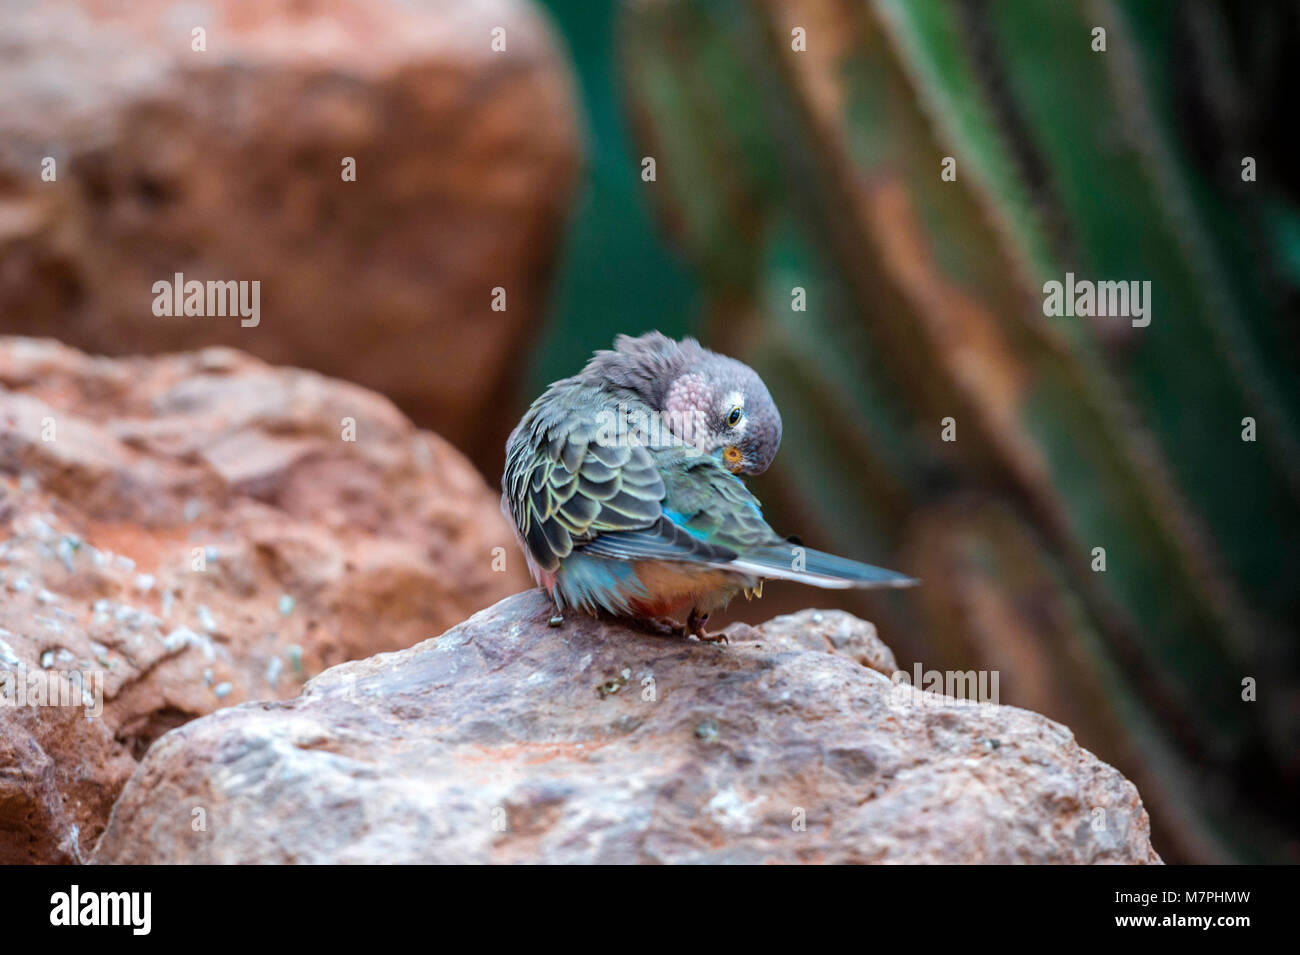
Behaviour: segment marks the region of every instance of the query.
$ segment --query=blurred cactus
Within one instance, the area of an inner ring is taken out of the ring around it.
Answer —
[[[1151,810],[1158,848],[1177,861],[1295,860],[1299,691],[1295,635],[1300,617],[1300,372],[1294,320],[1300,276],[1300,219],[1283,157],[1258,146],[1258,182],[1244,182],[1240,172],[1261,124],[1222,105],[1266,97],[1275,74],[1251,59],[1229,1],[1180,4],[1141,1],[1046,4],[1032,0],[639,0],[625,4],[621,31],[629,108],[645,153],[656,158],[657,180],[646,184],[672,237],[697,268],[708,294],[710,338],[763,372],[786,419],[786,443],[765,489],[776,512],[818,529],[826,547],[918,573],[926,583],[915,595],[881,598],[871,609],[891,640],[921,632],[930,642],[912,646],[927,666],[1000,668],[1003,702],[1024,703],[1056,716],[1137,782]],[[1090,280],[1150,280],[1152,324],[1140,329],[1125,319],[1044,317],[1042,285],[1070,271]],[[1296,40],[1295,19],[1262,3],[1274,33]],[[941,440],[942,419],[953,418],[958,440]],[[1257,682],[1258,702],[1242,701],[1245,680]],[[955,182],[940,177],[944,157],[954,157]],[[1242,440],[1245,418],[1256,421],[1256,441]],[[793,309],[796,287],[806,291],[806,312]],[[1105,29],[1105,51],[1095,50],[1095,28]]]

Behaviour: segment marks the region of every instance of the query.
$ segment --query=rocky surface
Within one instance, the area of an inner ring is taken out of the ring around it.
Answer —
[[[311,681],[298,699],[228,708],[170,732],[154,745],[124,791],[94,857],[100,863],[367,862],[929,862],[1158,863],[1148,839],[1148,817],[1132,784],[1078,745],[1067,728],[1026,710],[913,695],[884,676],[895,664],[870,625],[838,613],[807,611],[754,628],[738,625],[728,646],[641,634],[616,624],[573,615],[559,628],[548,627],[550,603],[536,590],[506,599],[438,637],[406,650],[335,667]]]
[[[154,738],[192,718],[241,701],[294,697],[308,678],[341,661],[413,645],[529,583],[495,495],[460,454],[435,435],[417,430],[389,401],[364,389],[307,372],[274,368],[234,351],[217,348],[154,359],[95,359],[52,342],[0,338],[0,693],[0,862],[67,862],[88,856],[123,785]],[[62,706],[14,706],[19,677],[59,693]]]
[[[226,344],[276,363],[307,367],[373,387],[488,467],[500,455],[514,403],[505,400],[542,314],[546,283],[580,158],[570,72],[544,18],[528,0],[235,0],[203,5],[180,0],[19,0],[5,5],[0,26],[0,329],[46,336],[101,354],[159,353]],[[244,328],[236,317],[155,317],[153,284],[178,274],[197,281],[260,281],[260,323]],[[356,159],[356,181],[342,180],[344,157]],[[495,288],[505,289],[505,310],[492,309]],[[54,182],[41,178],[46,158],[54,160]],[[492,49],[495,28],[504,30],[504,51]],[[204,50],[195,50],[194,29],[203,29]]]

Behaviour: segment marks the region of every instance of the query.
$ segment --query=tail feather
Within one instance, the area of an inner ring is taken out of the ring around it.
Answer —
[[[900,573],[797,545],[778,544],[747,552],[723,566],[767,579],[785,579],[809,584],[827,589],[876,588],[897,588],[913,586],[920,583],[918,579]]]

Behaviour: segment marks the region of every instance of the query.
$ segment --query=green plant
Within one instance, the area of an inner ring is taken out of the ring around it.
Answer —
[[[1138,783],[1151,809],[1158,843],[1173,859],[1281,860],[1297,837],[1296,625],[1300,618],[1300,394],[1294,333],[1297,215],[1293,201],[1268,170],[1243,183],[1240,154],[1200,154],[1190,143],[1178,70],[1191,70],[1209,101],[1233,91],[1231,56],[1214,61],[1185,34],[1188,5],[1111,0],[1063,4],[1013,0],[646,0],[625,5],[622,34],[628,109],[658,177],[647,184],[669,233],[696,267],[708,295],[710,338],[763,373],[787,421],[772,502],[838,551],[881,559],[893,548],[926,583],[914,598],[889,597],[872,611],[894,631],[928,633],[923,651],[949,664],[1011,668],[1004,692],[1061,718]],[[1043,286],[1069,272],[1088,279],[1151,281],[1151,322],[1044,316]],[[1195,5],[1213,28],[1227,7]],[[1258,701],[1243,701],[1245,680],[1256,682]],[[794,288],[804,289],[807,311],[794,310]],[[1244,419],[1255,420],[1255,441],[1243,441]],[[943,419],[952,419],[956,441],[943,441]],[[1095,50],[1095,28],[1105,29],[1105,51]]]

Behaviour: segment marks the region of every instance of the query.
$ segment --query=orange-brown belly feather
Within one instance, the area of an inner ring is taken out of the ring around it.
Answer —
[[[651,597],[647,600],[632,600],[632,607],[636,613],[646,616],[669,616],[696,608],[708,612],[725,605],[731,597],[745,586],[743,578],[733,573],[686,564],[658,561],[640,561],[635,563],[637,576]]]

